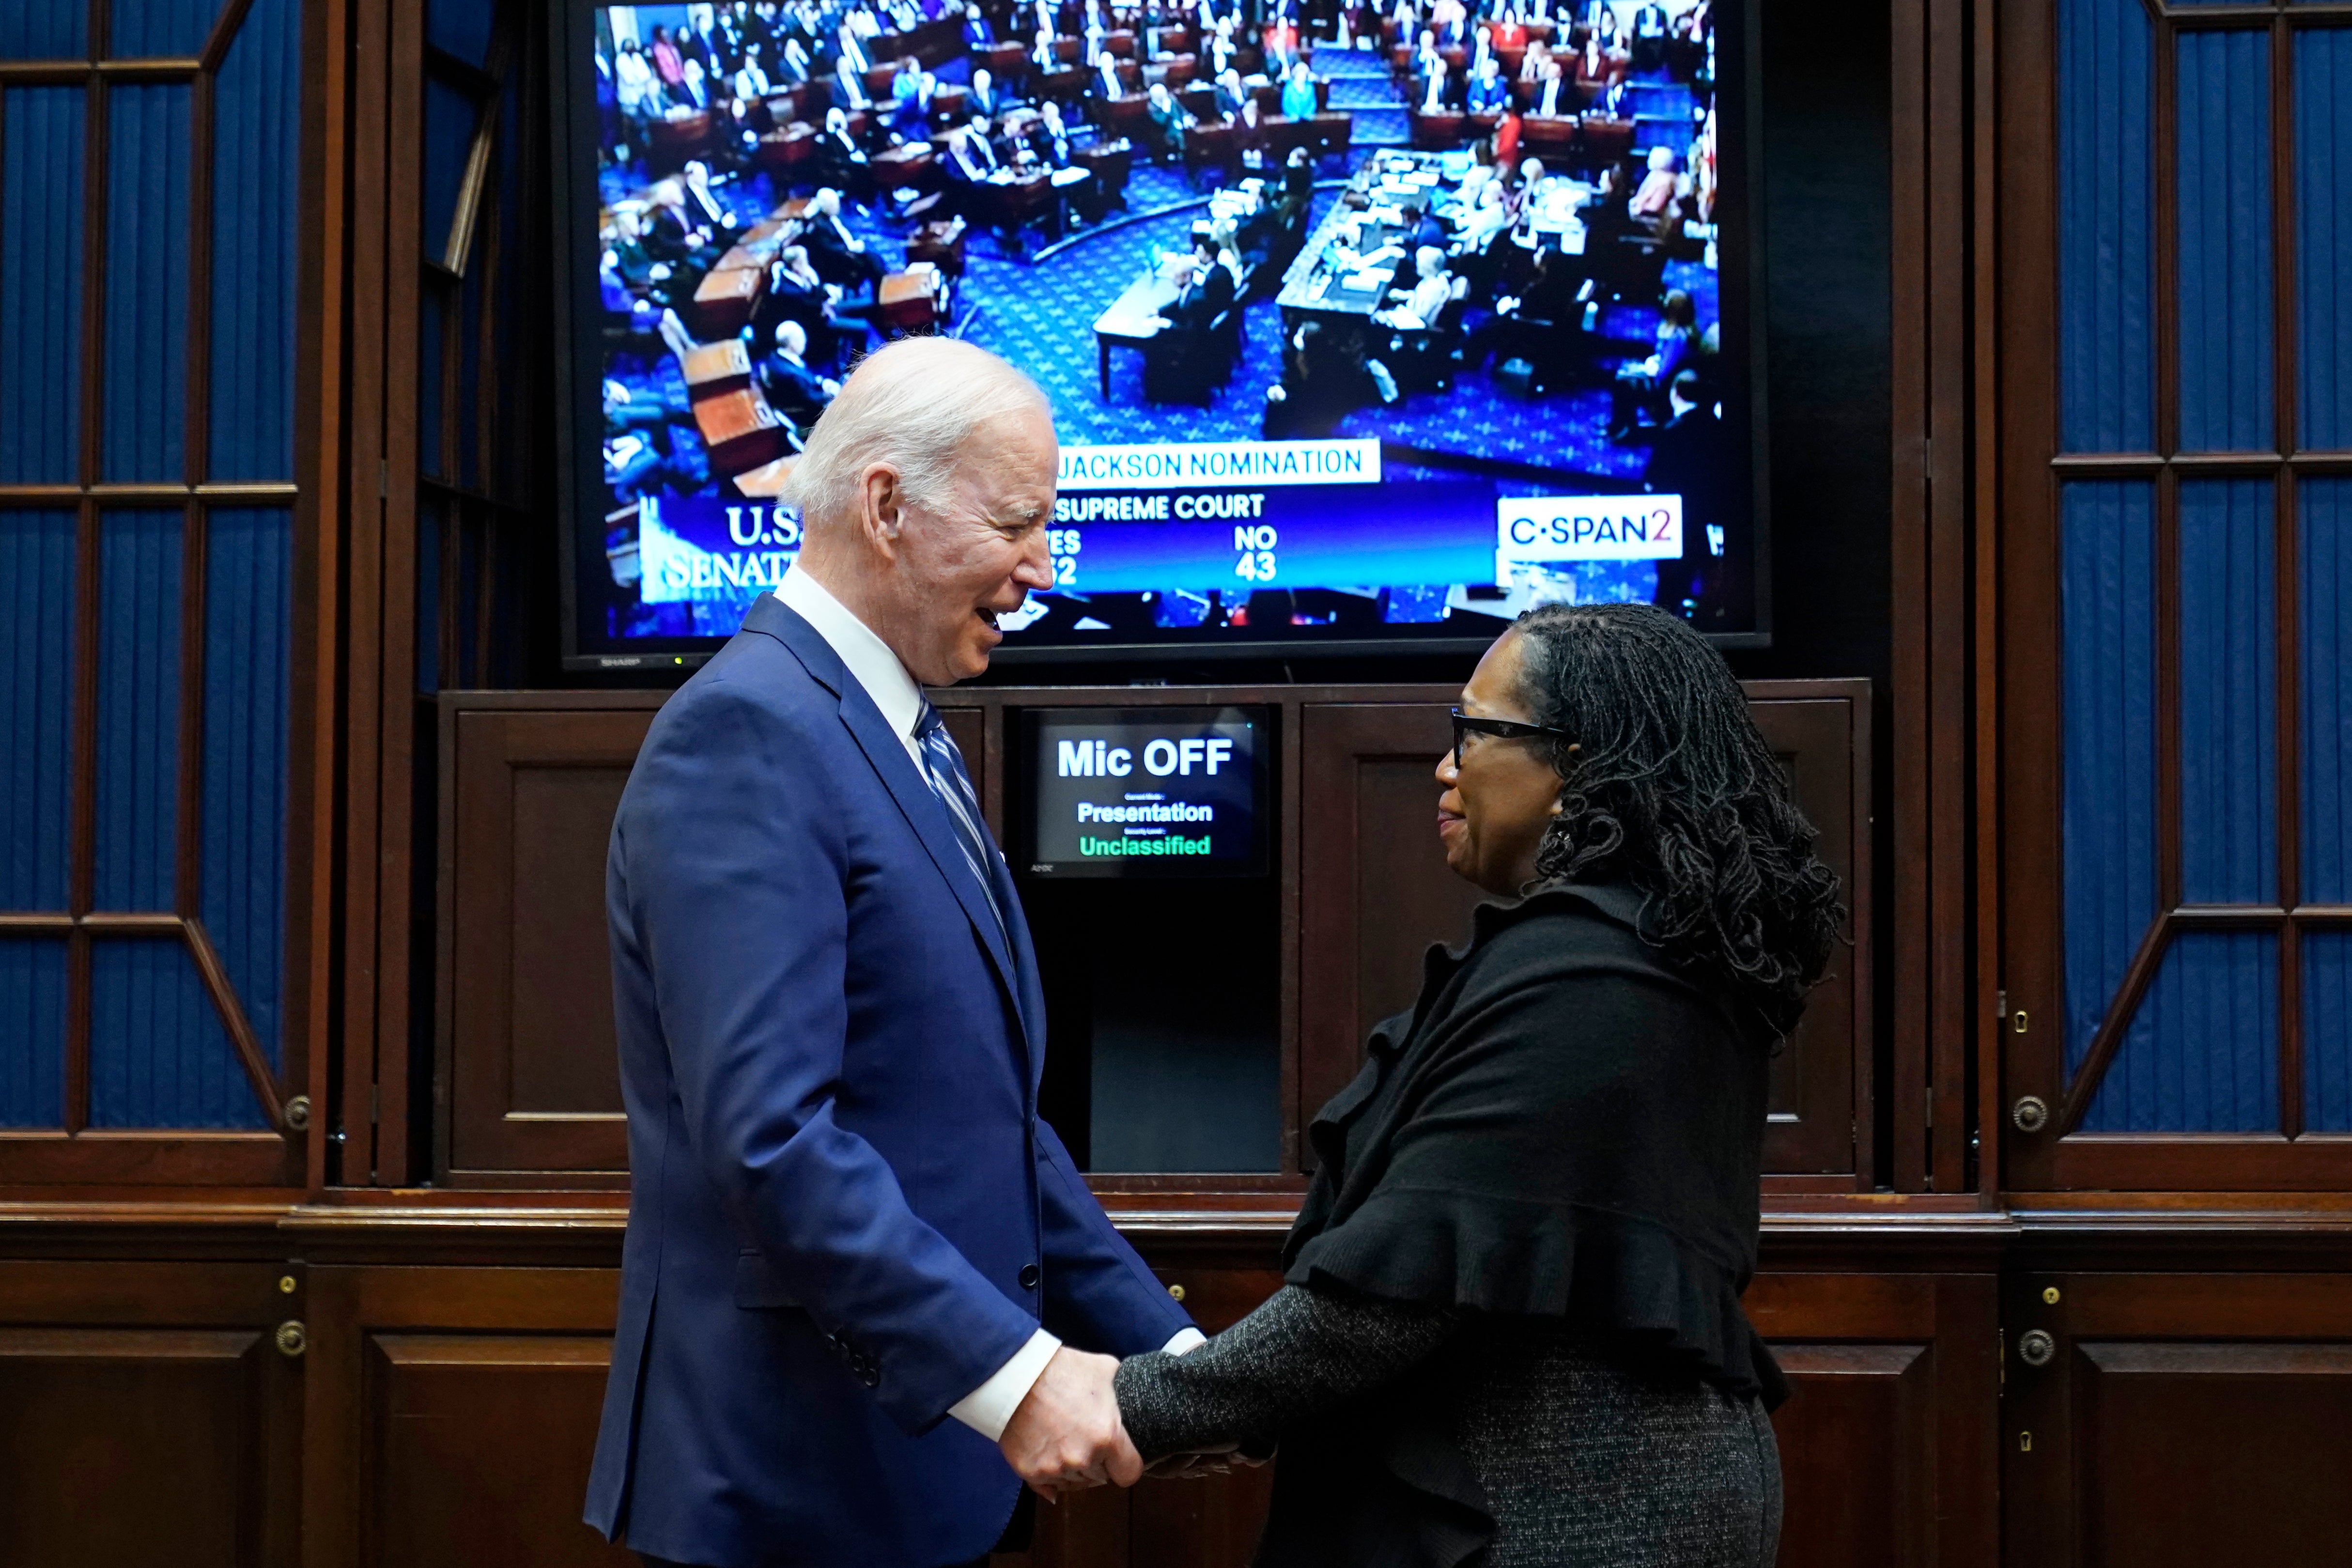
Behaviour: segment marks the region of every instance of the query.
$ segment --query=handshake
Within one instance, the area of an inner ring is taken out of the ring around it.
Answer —
[[[998,1444],[1009,1465],[1024,1481],[1047,1500],[1107,1481],[1130,1488],[1147,1473],[1147,1466],[1127,1434],[1113,1387],[1118,1358],[1062,1347],[1056,1351],[1005,1427]],[[1232,1462],[1252,1463],[1228,1449],[1220,1452],[1171,1455],[1148,1467],[1152,1475],[1193,1476],[1223,1470]]]

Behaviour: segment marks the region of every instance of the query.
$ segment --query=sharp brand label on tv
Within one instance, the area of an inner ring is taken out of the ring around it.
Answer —
[[[1267,863],[1261,825],[1265,788],[1265,717],[1255,709],[1161,709],[1035,710],[1023,715],[1024,758],[1030,809],[1025,847],[1028,873],[1038,876],[1257,875]]]
[[[1543,602],[1656,601],[1724,639],[1758,640],[1768,628],[1755,574],[1762,528],[1750,427],[1757,368],[1745,277],[1748,107],[1736,101],[1741,5],[1583,9],[1544,1],[1488,16],[1483,43],[1393,70],[1385,37],[1320,36],[1303,63],[1287,24],[1246,22],[1211,38],[1181,0],[1139,17],[1128,45],[1101,0],[982,0],[979,23],[940,0],[610,6],[569,0],[566,235],[574,415],[568,502],[573,663],[677,665],[713,651],[795,559],[803,523],[781,497],[807,435],[861,355],[903,332],[951,332],[1007,356],[1046,393],[1061,444],[1047,587],[1006,617],[997,658],[1473,647]]]

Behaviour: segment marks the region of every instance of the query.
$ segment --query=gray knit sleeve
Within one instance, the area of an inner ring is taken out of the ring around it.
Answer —
[[[1184,1356],[1157,1352],[1129,1358],[1117,1370],[1114,1391],[1129,1436],[1145,1458],[1234,1443],[1258,1453],[1270,1448],[1281,1428],[1400,1375],[1434,1352],[1453,1331],[1461,1314],[1454,1308],[1286,1285],[1246,1318]]]

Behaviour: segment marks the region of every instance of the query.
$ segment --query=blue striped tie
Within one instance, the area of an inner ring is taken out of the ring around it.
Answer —
[[[926,699],[914,732],[931,789],[945,807],[966,861],[994,915],[1008,952],[1011,947],[1003,912],[998,904],[989,869],[996,856],[982,826],[982,813],[963,760],[938,711]]]

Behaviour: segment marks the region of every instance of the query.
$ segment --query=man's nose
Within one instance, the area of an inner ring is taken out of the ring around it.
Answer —
[[[1024,552],[1013,575],[1015,581],[1033,590],[1047,589],[1054,585],[1053,564],[1045,530],[1038,529]]]

